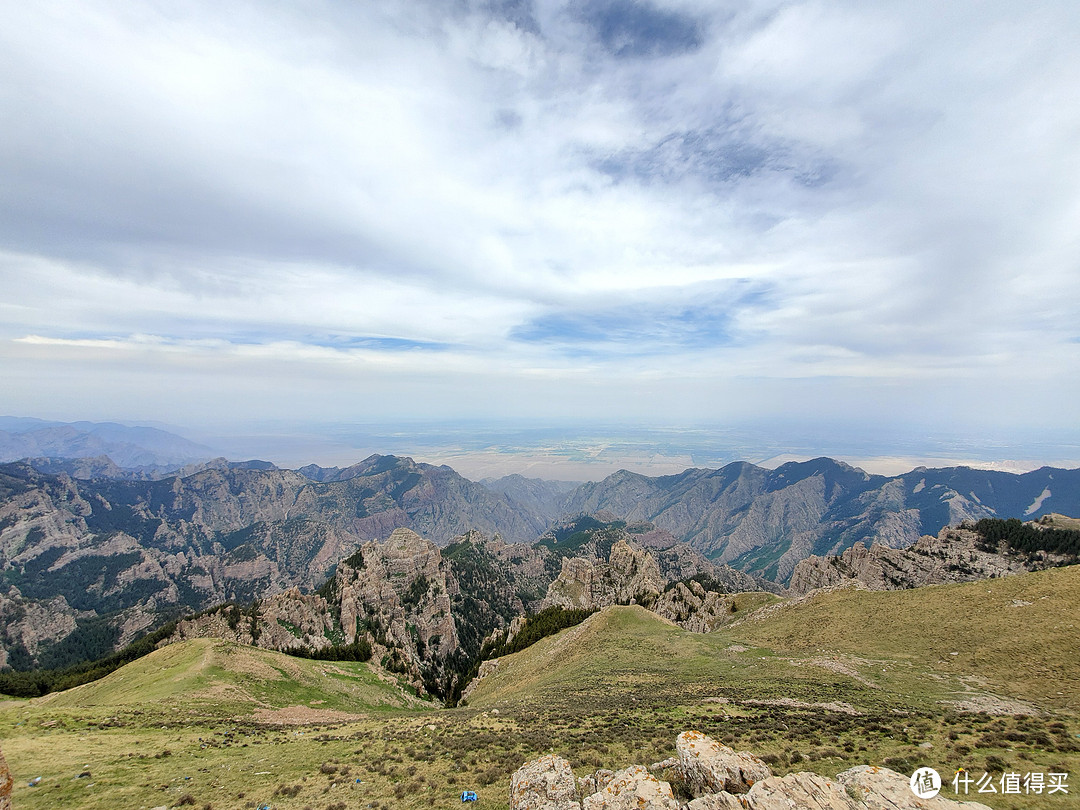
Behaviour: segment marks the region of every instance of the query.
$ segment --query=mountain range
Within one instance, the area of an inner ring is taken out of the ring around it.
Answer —
[[[651,548],[667,584],[709,565],[716,571],[736,569],[757,578],[729,587],[782,589],[800,560],[813,555],[839,554],[858,542],[902,549],[946,526],[987,517],[1036,518],[1051,512],[1080,514],[1080,471],[1045,468],[1021,475],[964,468],[918,469],[897,477],[874,476],[829,458],[785,465],[771,471],[745,462],[654,478],[623,471],[598,482],[576,486],[514,476],[476,483],[447,467],[417,463],[407,458],[374,455],[351,467],[282,470],[267,462],[200,461],[171,474],[130,471],[108,460],[40,460],[0,465],[0,614],[4,621],[0,666],[55,666],[96,656],[171,618],[226,602],[247,603],[295,589],[308,595],[332,578],[339,564],[373,541],[385,541],[397,529],[407,529],[439,548],[454,544],[467,535],[521,550],[521,559],[539,553],[545,573],[535,599],[561,574],[564,559],[583,556],[607,564],[612,544],[601,550],[574,545],[576,516],[593,515],[600,524],[645,527],[633,542]],[[573,575],[602,589],[603,571],[580,568]]]

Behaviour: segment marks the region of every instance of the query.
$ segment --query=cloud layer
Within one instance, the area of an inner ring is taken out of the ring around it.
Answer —
[[[1080,366],[1080,98],[1080,11],[1075,3],[907,3],[655,0],[243,3],[91,2],[6,3],[0,42],[0,368],[4,411],[62,418],[161,418],[208,423],[243,413],[262,418],[569,417],[678,421],[876,413],[882,421],[1073,427]]]

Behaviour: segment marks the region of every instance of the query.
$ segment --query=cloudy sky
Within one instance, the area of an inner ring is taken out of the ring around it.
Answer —
[[[0,6],[0,412],[63,419],[142,419],[206,425],[238,419],[597,419],[659,425],[791,418],[940,428],[961,424],[996,430],[1077,431],[1080,354],[1080,3],[731,0],[415,0],[348,2],[0,2]]]

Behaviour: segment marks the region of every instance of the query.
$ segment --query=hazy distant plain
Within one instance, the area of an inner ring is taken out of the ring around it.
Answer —
[[[402,455],[433,464],[445,464],[474,480],[517,473],[528,477],[573,481],[598,480],[622,468],[652,476],[678,473],[690,467],[718,468],[737,460],[772,468],[786,462],[828,455],[875,474],[894,475],[919,467],[969,466],[1020,473],[1044,466],[1080,467],[1080,436],[1026,438],[952,434],[924,435],[901,429],[892,434],[856,426],[750,425],[658,428],[638,425],[519,425],[475,422],[402,424],[388,427],[368,424],[297,425],[273,424],[187,434],[232,459],[263,458],[290,469],[314,462],[322,466],[349,466],[373,453]]]

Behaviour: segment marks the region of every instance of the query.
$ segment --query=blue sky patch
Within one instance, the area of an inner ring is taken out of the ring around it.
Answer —
[[[704,39],[699,22],[692,17],[674,11],[659,9],[647,3],[630,0],[594,0],[585,4],[579,15],[590,27],[595,37],[611,55],[620,58],[661,57],[696,51],[703,43]]]
[[[732,330],[732,317],[735,310],[761,303],[766,298],[763,290],[756,290],[729,297],[711,296],[702,302],[636,303],[597,309],[560,312],[540,316],[514,329],[510,336],[517,341],[558,346],[575,354],[595,355],[609,353],[640,355],[660,354],[671,351],[706,350],[735,344],[737,339]]]

